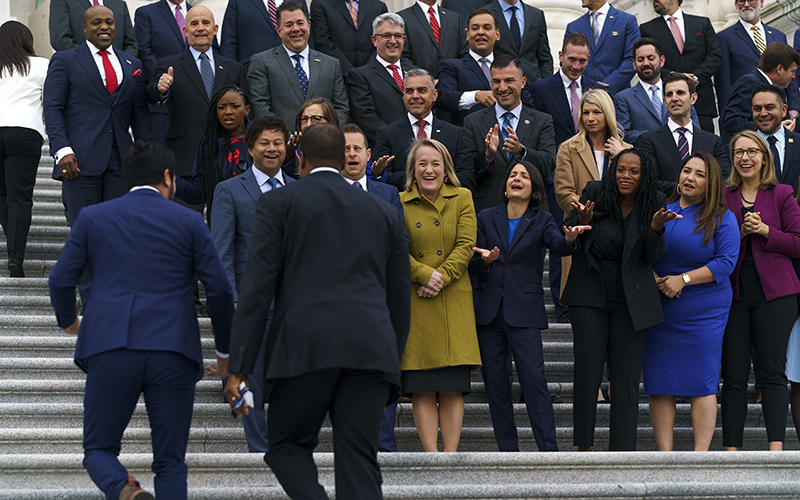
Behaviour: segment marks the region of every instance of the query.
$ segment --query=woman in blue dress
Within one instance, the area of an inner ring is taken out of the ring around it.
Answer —
[[[739,230],[734,214],[728,210],[724,197],[722,173],[716,160],[710,153],[698,151],[685,161],[680,171],[675,191],[669,199],[667,208],[683,216],[665,224],[665,253],[653,266],[661,295],[665,321],[648,329],[645,336],[643,370],[644,392],[649,395],[650,414],[658,449],[665,452],[673,450],[673,430],[676,412],[676,395],[691,396],[691,411],[696,451],[708,451],[715,430],[717,411],[716,395],[719,381],[723,337],[732,301],[732,291],[729,278],[737,261],[739,249]]]

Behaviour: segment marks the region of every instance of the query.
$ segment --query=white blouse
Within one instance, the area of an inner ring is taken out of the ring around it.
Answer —
[[[16,69],[11,77],[6,69],[0,75],[0,96],[2,96],[2,106],[0,106],[0,127],[21,127],[35,130],[44,138],[45,130],[43,115],[42,91],[50,60],[40,57],[30,57],[30,70],[28,75],[22,76]]]

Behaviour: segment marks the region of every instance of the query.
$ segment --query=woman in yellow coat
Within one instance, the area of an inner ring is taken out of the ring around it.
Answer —
[[[425,451],[438,451],[437,444],[438,431],[440,426],[445,453],[457,451],[463,419],[463,394],[470,392],[470,371],[479,368],[481,363],[476,331],[471,287],[466,268],[473,254],[477,231],[476,217],[470,191],[459,186],[450,154],[442,144],[434,140],[422,139],[411,149],[406,166],[406,190],[400,196],[404,209],[406,230],[408,234],[412,284],[411,326],[401,365],[403,392],[411,395],[414,419]]]

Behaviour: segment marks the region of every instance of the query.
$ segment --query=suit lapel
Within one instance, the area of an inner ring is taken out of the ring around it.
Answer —
[[[442,138],[443,134],[441,129],[441,125],[442,121],[438,119],[434,116],[432,125],[431,130],[431,139],[439,141],[439,142],[443,142]]]
[[[508,240],[508,224],[507,209],[504,207],[496,207],[492,218],[497,232],[500,237],[502,247],[505,252],[506,256],[508,256],[509,247]]]
[[[676,144],[667,125],[657,130],[657,134],[662,144],[667,150],[672,157],[676,164],[680,165],[682,161]],[[692,144],[698,138],[695,137]]]
[[[479,64],[473,59],[471,55],[467,55],[462,58],[464,65],[478,78],[487,85],[486,89],[491,89],[491,82],[487,81],[485,76]]]
[[[598,50],[603,44],[605,40],[613,29],[616,22],[617,15],[617,11],[612,6],[608,12],[606,19],[597,44]]]
[[[578,18],[578,31],[581,33],[592,33],[590,12],[588,12],[582,16]],[[596,50],[596,46],[592,36],[587,36],[588,41],[590,45],[590,49],[593,54]]]
[[[189,75],[189,79],[195,87],[197,91],[201,94],[207,103],[209,102],[208,96],[199,71],[191,52],[188,49],[181,54],[181,65],[186,73]]]
[[[276,59],[283,70],[300,103],[305,101],[298,77],[293,64],[286,51],[282,44],[272,49]],[[309,53],[309,71],[311,72],[312,55],[310,50]],[[313,75],[309,75],[309,94],[311,90],[311,79]]]
[[[335,7],[345,19],[350,27],[352,27],[355,31],[356,27],[353,22],[352,17],[348,8],[346,4],[347,0],[335,0],[332,2]],[[366,6],[366,0],[359,1],[359,6],[357,16],[360,25],[362,21],[363,12]]]
[[[130,60],[130,56],[126,53],[118,50],[112,48],[118,59],[122,68],[123,76],[122,82],[118,89],[114,93],[110,94],[114,103],[124,90],[128,85],[136,85],[133,81],[133,66]]]
[[[691,153],[699,151],[707,151],[706,146],[705,148],[706,137],[702,130],[694,129],[693,127],[693,135],[694,135],[692,143]]]
[[[530,139],[531,131],[531,122],[534,118],[527,108],[523,106],[517,126],[515,131],[521,144],[527,144],[531,143]]]
[[[579,152],[579,156],[584,164],[585,167],[590,174],[593,180],[599,180],[601,179],[599,171],[599,168],[596,164],[592,150],[587,143],[582,151]]]
[[[560,73],[556,73],[552,78],[551,83],[551,91],[553,92],[553,96],[564,116],[568,117],[570,122],[572,122],[572,113],[570,104],[567,99]]]
[[[267,25],[272,26],[273,30],[275,29],[274,25],[273,25],[265,4],[264,4],[263,0],[250,0],[254,6],[255,10],[259,12],[263,16],[265,20]],[[246,9],[244,13],[246,16],[248,12]],[[248,11],[252,12],[252,10]]]
[[[172,11],[169,5],[167,0],[161,0],[158,5],[159,12],[163,15],[167,22],[167,25],[169,25],[171,30],[180,42],[181,44],[185,46],[182,34],[179,29],[176,20],[174,11]],[[187,5],[187,13],[188,11],[188,3]]]
[[[638,211],[635,207],[629,214],[625,222],[624,246],[623,249],[622,261],[623,267],[629,259],[635,243],[639,236],[638,233],[638,224],[639,215]]]
[[[447,52],[446,48],[448,48],[450,43],[453,38],[445,34],[450,31],[450,26],[455,23],[455,18],[447,15],[447,11],[439,7],[440,29],[440,52],[448,53]],[[464,39],[462,38],[454,38],[459,41]],[[456,31],[458,31],[457,27]]]
[[[489,10],[492,11],[500,27],[501,35],[500,40],[504,39],[508,41],[508,47],[514,51],[514,55],[518,55],[519,51],[514,47],[513,40],[509,26],[505,19],[502,9],[496,1],[490,4]],[[528,19],[526,12],[526,24]],[[522,47],[522,40],[521,45]]]
[[[508,248],[506,255],[510,254],[517,242],[520,240],[521,236],[529,226],[533,220],[534,214],[532,209],[528,208],[521,218],[518,224]],[[508,224],[506,224],[506,230],[508,230]],[[507,239],[507,232],[506,234],[506,241]]]
[[[666,40],[670,46],[677,54],[681,53],[676,44],[672,34],[666,21],[659,15],[656,21],[655,25],[658,30],[662,32],[662,40]],[[688,43],[689,33],[689,25],[685,13],[684,15],[684,27],[686,35],[687,41]]]
[[[793,136],[794,134],[790,135],[788,130],[784,129],[786,145],[784,155],[784,160],[782,164],[782,179],[778,182],[790,184],[795,187],[798,180],[796,176],[797,172],[793,172],[791,178],[788,174],[793,162],[792,161],[800,144],[796,143]]]
[[[756,55],[760,57],[757,48],[754,43],[746,32],[744,28],[738,20],[734,26],[734,32]]]
[[[93,58],[91,50],[85,42],[76,52],[76,58],[84,69],[84,72],[91,81],[96,87],[99,92],[110,100],[111,100],[111,96],[103,84],[102,77]]]
[[[658,116],[657,112],[655,111],[654,106],[647,92],[642,85],[640,81],[634,88],[633,92],[635,96],[641,103],[652,115],[658,119],[659,123],[663,123],[663,117]]]
[[[424,32],[426,32],[433,46],[437,46],[436,41],[431,28],[430,23],[427,18],[423,13],[416,3],[411,7],[412,14],[417,20],[421,26]],[[440,11],[440,18],[443,18]],[[408,33],[410,30],[407,30]]]
[[[226,81],[228,69],[227,60],[223,58],[220,54],[215,52],[214,55],[214,61],[216,66],[215,71],[215,75],[214,82],[212,90],[212,94],[222,87],[225,81]]]
[[[316,86],[320,78],[320,75],[322,71],[322,63],[317,52],[309,50],[309,73],[308,77],[309,81],[307,92],[307,96],[311,96],[315,94]],[[298,85],[299,87],[299,80]]]
[[[257,202],[259,198],[262,194],[261,190],[257,182],[256,177],[251,171],[256,167],[252,167],[240,175],[244,178],[242,184],[249,195]]]
[[[402,96],[403,92],[402,92],[392,76],[390,76],[388,71],[378,62],[376,58],[373,58],[371,66],[376,75],[383,80],[392,88],[395,90]]]

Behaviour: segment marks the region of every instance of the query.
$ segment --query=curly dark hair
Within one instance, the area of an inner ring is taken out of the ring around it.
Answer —
[[[616,180],[616,171],[619,160],[625,155],[632,154],[639,157],[641,164],[641,177],[639,189],[636,195],[636,206],[640,213],[638,230],[640,235],[646,235],[650,228],[652,220],[652,215],[662,208],[663,204],[658,201],[659,181],[656,167],[652,158],[648,152],[637,148],[630,148],[623,151],[612,160],[608,172],[602,179],[602,196],[603,206],[598,207],[610,214],[614,214],[617,223],[622,227],[623,219],[619,192]]]
[[[223,165],[225,170],[221,172],[218,163],[219,146],[218,142],[220,138],[229,139],[227,132],[223,127],[218,117],[216,108],[223,95],[231,91],[241,95],[245,106],[249,106],[249,100],[245,91],[234,85],[225,85],[214,94],[209,105],[205,132],[200,146],[204,149],[204,153],[201,169],[202,174],[201,185],[202,203],[208,207],[208,220],[210,220],[210,214],[214,191],[218,183],[231,177],[232,173],[227,162]],[[224,144],[225,149],[223,157],[227,158],[231,142],[225,139]]]

